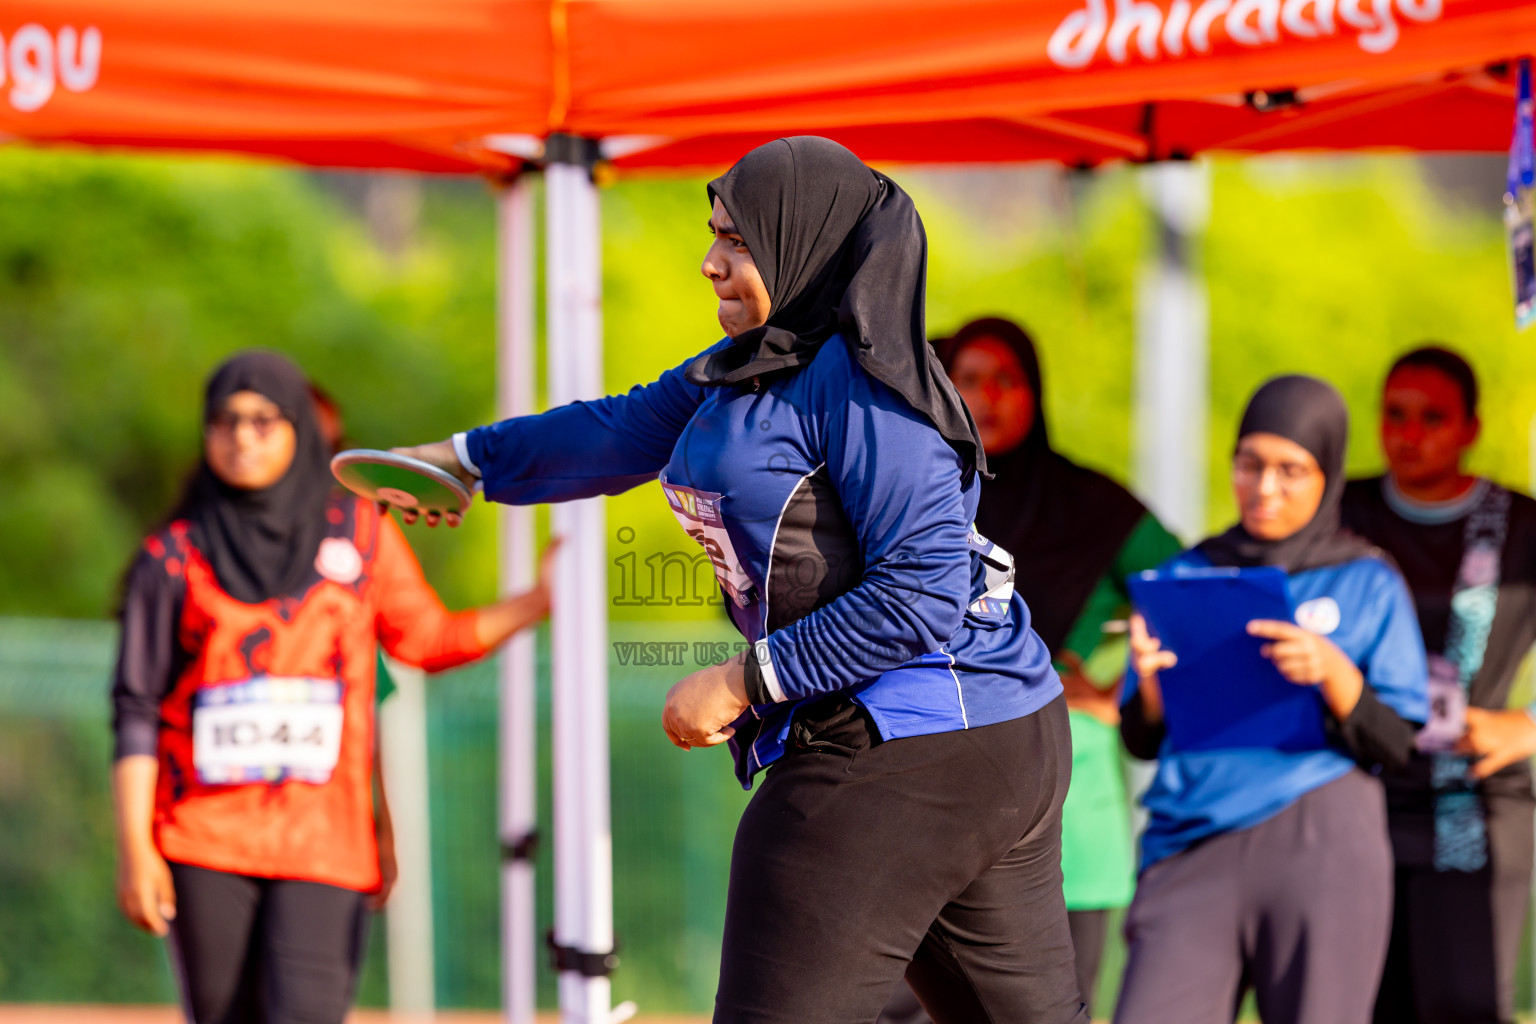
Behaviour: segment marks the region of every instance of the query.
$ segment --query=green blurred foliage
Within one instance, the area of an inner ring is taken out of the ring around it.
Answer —
[[[116,910],[114,898],[113,825],[106,797],[110,738],[100,720],[0,716],[0,744],[6,752],[0,759],[0,827],[7,839],[0,847],[0,904],[7,926],[0,929],[0,1000],[15,1002],[92,998],[141,1003],[163,1002],[173,995],[161,945],[136,932]],[[48,766],[46,783],[32,777],[27,766]]]
[[[114,896],[113,822],[108,800],[111,741],[103,692],[114,649],[114,630],[102,623],[0,618],[0,837],[0,1003],[45,1000],[163,1002],[173,998],[173,986],[162,943],[136,931],[117,911]]]
[[[365,178],[238,163],[93,156],[7,148],[0,159],[0,505],[0,613],[92,617],[111,611],[118,574],[138,537],[163,514],[196,456],[201,382],[222,357],[247,345],[290,351],[342,403],[351,437],[372,447],[432,439],[493,418],[495,211],[492,189],[476,181],[433,179],[420,185],[420,214],[399,251],[385,252],[362,213]],[[1469,353],[1486,381],[1485,430],[1476,468],[1524,487],[1536,356],[1513,336],[1502,237],[1491,201],[1473,211],[1444,203],[1407,159],[1219,161],[1213,171],[1213,217],[1200,249],[1211,300],[1210,525],[1230,518],[1224,459],[1245,396],[1268,374],[1303,369],[1333,378],[1356,408],[1352,467],[1376,469],[1374,394],[1388,358],[1423,337],[1441,338]],[[1135,285],[1149,226],[1133,168],[1087,175],[1035,169],[900,172],[923,212],[931,241],[929,323],[936,335],[986,312],[1015,316],[1032,330],[1041,348],[1054,438],[1073,456],[1123,478],[1129,472]],[[626,181],[603,192],[606,385],[618,392],[690,357],[717,337],[710,295],[696,268],[706,241],[706,205],[698,180]],[[494,517],[480,514],[458,533],[412,531],[430,575],[457,606],[494,595]],[[652,553],[688,550],[654,484],[608,502],[613,555],[637,552],[642,593],[651,586],[643,560]],[[614,610],[624,618],[716,617],[718,610],[661,605]]]
[[[482,246],[458,244],[467,202],[489,208],[476,183],[453,183],[445,191],[442,217],[426,212],[442,234],[427,235],[398,270],[388,267],[362,229],[309,175],[264,167],[44,154],[11,148],[0,159],[0,466],[7,493],[0,514],[0,612],[100,617],[113,607],[117,578],[138,537],[165,513],[197,455],[202,382],[222,358],[241,347],[264,346],[290,351],[344,405],[352,433],[381,445],[439,436],[490,414],[492,348],[490,225],[480,226]],[[425,545],[450,594],[464,599],[476,564],[464,546]],[[489,544],[488,522],[469,528],[471,541]]]
[[[1471,467],[1523,491],[1531,486],[1529,451],[1536,394],[1536,344],[1514,330],[1507,255],[1493,197],[1474,211],[1445,203],[1434,194],[1411,161],[1383,159],[1364,161],[1276,159],[1220,166],[1216,179],[1216,206],[1204,251],[1211,302],[1210,494],[1213,523],[1234,519],[1225,463],[1243,406],[1252,390],[1269,375],[1287,372],[1321,373],[1341,389],[1353,412],[1349,466],[1355,474],[1382,472],[1375,401],[1392,358],[1428,340],[1445,343],[1466,355],[1481,381],[1483,433]]]

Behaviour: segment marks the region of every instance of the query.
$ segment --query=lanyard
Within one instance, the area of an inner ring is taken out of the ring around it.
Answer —
[[[1517,75],[1517,98],[1513,136],[1510,148],[1506,183],[1509,201],[1513,202],[1518,198],[1520,190],[1530,191],[1536,184],[1536,155],[1533,151],[1533,121],[1532,71],[1530,57],[1519,60]]]

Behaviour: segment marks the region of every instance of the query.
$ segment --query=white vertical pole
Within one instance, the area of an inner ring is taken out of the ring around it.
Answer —
[[[1525,436],[1525,461],[1527,465],[1528,480],[1524,482],[1527,493],[1536,494],[1536,416],[1531,416],[1531,421]],[[1514,688],[1518,692],[1524,682],[1536,673],[1536,648],[1532,648],[1525,653],[1518,676],[1514,677]],[[1531,886],[1530,904],[1525,908],[1525,927],[1536,930],[1536,886]],[[1531,943],[1531,975],[1536,976],[1536,943]],[[1534,1009],[1528,1006],[1521,1009]]]
[[[1135,478],[1141,495],[1169,529],[1189,542],[1204,534],[1207,491],[1207,419],[1209,399],[1208,302],[1202,274],[1193,250],[1209,215],[1210,194],[1209,167],[1202,162],[1167,162],[1150,165],[1140,172],[1153,215],[1155,252],[1139,277],[1137,292],[1137,354],[1135,424]]]
[[[555,937],[558,944],[587,953],[607,953],[613,949],[607,693],[607,601],[605,515],[601,497],[555,505],[552,510],[554,533],[565,538],[553,593],[552,646],[555,891]],[[598,193],[584,164],[561,161],[553,155],[546,170],[549,400],[552,406],[603,394]],[[609,979],[566,970],[560,977],[560,1003],[564,1024],[610,1024],[611,990]]]
[[[388,659],[387,668],[398,691],[380,707],[381,767],[393,824],[399,873],[386,913],[390,1007],[396,1012],[430,1015],[435,1004],[434,943],[430,849],[429,784],[426,721],[425,672]]]
[[[1142,168],[1141,182],[1153,216],[1153,251],[1138,279],[1136,299],[1136,364],[1134,434],[1134,478],[1138,493],[1168,529],[1189,544],[1204,535],[1206,524],[1209,385],[1208,302],[1202,272],[1193,250],[1210,214],[1210,169],[1204,162],[1161,162]],[[1130,761],[1128,774],[1134,831],[1139,837],[1148,820],[1140,799],[1152,781],[1156,766],[1149,762]]]
[[[1528,427],[1528,473],[1527,492],[1536,496],[1536,416],[1532,417]]]
[[[505,1024],[533,1024],[536,1005],[535,971],[539,949],[535,919],[535,879],[530,840],[537,826],[535,636],[531,629],[514,636],[501,652],[499,670],[499,828],[503,850],[501,877],[502,1003]],[[497,416],[507,418],[534,413],[534,272],[532,195],[528,175],[521,175],[497,194]],[[500,506],[499,583],[502,594],[528,590],[535,581],[534,510],[531,506]]]

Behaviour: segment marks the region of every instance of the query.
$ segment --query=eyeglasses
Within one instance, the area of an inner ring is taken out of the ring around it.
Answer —
[[[265,439],[276,429],[279,424],[287,422],[286,418],[280,415],[261,415],[247,416],[225,411],[221,411],[211,418],[205,426],[209,432],[232,436],[237,432],[242,424],[249,424],[259,439]]]
[[[1250,456],[1241,455],[1234,458],[1232,465],[1232,474],[1235,481],[1249,485],[1259,482],[1271,469],[1275,472],[1277,483],[1281,490],[1288,493],[1309,483],[1319,471],[1305,464],[1293,462],[1266,463]]]

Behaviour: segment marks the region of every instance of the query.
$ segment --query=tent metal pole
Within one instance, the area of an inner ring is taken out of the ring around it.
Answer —
[[[1133,478],[1139,495],[1170,531],[1188,543],[1204,535],[1206,515],[1209,389],[1208,302],[1202,271],[1194,250],[1210,213],[1210,168],[1203,162],[1160,162],[1141,169],[1141,183],[1152,215],[1153,251],[1140,273],[1136,293],[1136,365],[1134,388]],[[1152,763],[1130,761],[1127,774],[1133,829],[1139,840],[1148,818],[1140,800],[1155,776]]]
[[[1199,234],[1208,219],[1210,199],[1209,166],[1200,162],[1166,162],[1149,165],[1140,172],[1153,217],[1154,252],[1140,275],[1136,294],[1135,479],[1142,497],[1170,530],[1188,542],[1204,533],[1207,495],[1207,425],[1209,398],[1208,303],[1202,272],[1195,254]]]
[[[535,920],[535,844],[537,824],[536,753],[537,734],[536,639],[531,629],[515,636],[504,648],[499,658],[499,831],[502,849],[501,884],[502,1008],[506,1024],[534,1024],[536,1003],[536,966],[540,948]],[[535,372],[533,210],[530,176],[524,173],[497,193],[497,418],[527,415],[535,411],[533,380]],[[504,505],[500,506],[499,583],[503,595],[528,590],[537,579],[533,507]]]
[[[383,782],[391,811],[399,873],[386,916],[390,1008],[397,1013],[430,1014],[435,1006],[434,922],[431,878],[430,799],[427,723],[426,674],[420,669],[389,660],[385,664],[398,692],[378,710]]]
[[[554,533],[565,539],[552,596],[552,677],[555,891],[555,945],[566,952],[558,980],[563,1024],[611,1024],[611,984],[602,963],[613,951],[612,848],[609,803],[609,779],[606,532],[604,499],[592,498],[555,505],[551,510]],[[552,406],[603,395],[599,199],[582,139],[563,138],[558,149],[551,138],[546,169],[546,215],[549,402]]]

